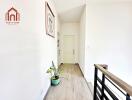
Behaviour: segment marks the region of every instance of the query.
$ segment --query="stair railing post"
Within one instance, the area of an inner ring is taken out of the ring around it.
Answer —
[[[97,92],[97,76],[98,76],[98,69],[95,67],[95,72],[94,72],[94,96],[93,96],[93,100],[96,100],[96,92]],[[95,65],[94,65],[95,66]]]
[[[131,100],[130,97],[130,95],[128,93],[126,96],[126,100]]]
[[[102,84],[101,96],[101,100],[104,100],[104,91],[105,79],[105,74],[102,73],[102,82],[101,86]],[[101,65],[103,68],[107,70],[108,69],[108,65]]]

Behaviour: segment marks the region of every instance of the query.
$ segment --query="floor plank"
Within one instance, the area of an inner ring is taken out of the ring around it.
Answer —
[[[46,97],[46,100],[92,100],[92,96],[90,91],[88,87],[88,85],[85,80],[78,66],[73,64],[65,64],[61,66],[60,69],[62,72],[61,79],[61,83],[57,86],[51,86],[51,87]]]

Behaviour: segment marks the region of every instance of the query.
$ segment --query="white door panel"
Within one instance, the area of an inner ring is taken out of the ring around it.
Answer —
[[[73,35],[68,35],[67,37],[67,35],[63,37],[63,63],[75,63],[75,40]]]

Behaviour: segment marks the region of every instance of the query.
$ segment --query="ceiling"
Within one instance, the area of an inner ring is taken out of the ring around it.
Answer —
[[[64,22],[79,22],[82,12],[84,8],[85,2],[86,4],[85,0],[54,0],[57,11],[59,15],[61,21]]]
[[[104,2],[102,3],[106,2],[104,3],[115,2],[128,2],[132,1],[132,0],[54,0],[55,5],[61,21],[64,22],[79,22],[82,12],[87,1],[87,3],[97,3]]]
[[[80,21],[80,17],[81,17],[84,6],[80,6],[75,8],[74,8],[63,12],[59,14],[60,20],[63,22],[79,22]]]

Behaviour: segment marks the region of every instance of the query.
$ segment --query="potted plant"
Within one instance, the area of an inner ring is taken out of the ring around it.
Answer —
[[[60,82],[59,73],[59,69],[55,67],[53,61],[52,62],[52,66],[47,70],[48,71],[46,72],[51,74],[51,85],[54,85],[55,86],[59,84]]]

